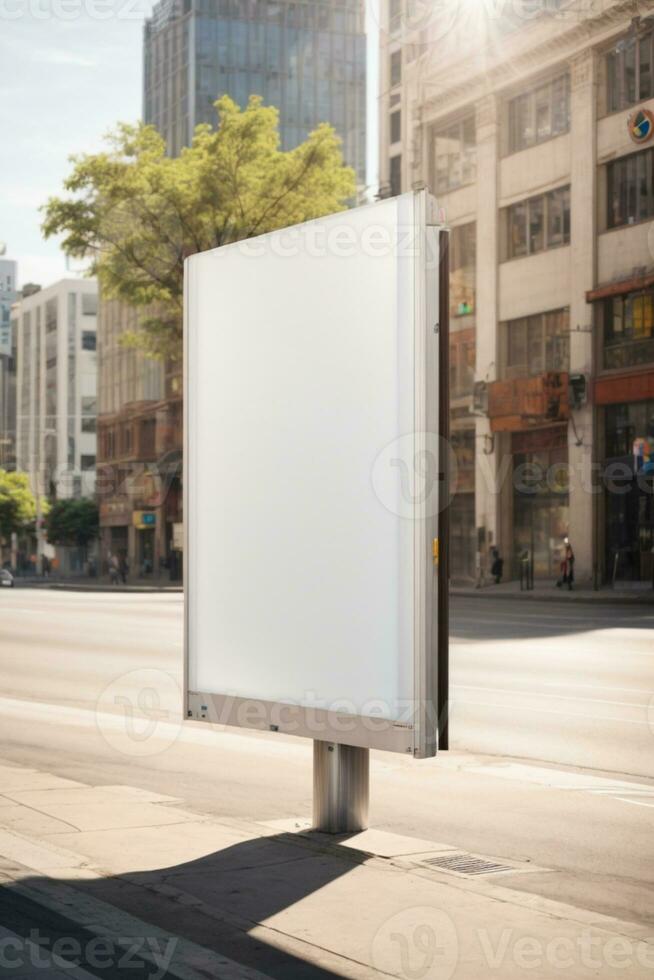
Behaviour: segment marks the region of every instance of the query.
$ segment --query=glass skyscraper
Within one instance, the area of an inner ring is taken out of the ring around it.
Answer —
[[[366,45],[363,0],[182,0],[160,0],[144,28],[144,120],[155,125],[166,139],[169,153],[175,155],[190,142],[196,124],[217,122],[213,102],[225,92],[243,107],[251,94],[262,95],[265,104],[279,108],[282,149],[295,148],[319,122],[330,122],[342,139],[345,162],[355,169],[359,186],[365,184],[366,158]]]

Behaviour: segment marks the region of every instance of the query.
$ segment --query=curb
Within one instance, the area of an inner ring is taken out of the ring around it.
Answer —
[[[477,598],[495,600],[508,600],[550,602],[562,604],[575,603],[583,603],[587,604],[606,603],[613,605],[654,605],[654,590],[649,594],[637,593],[633,595],[603,590],[592,593],[575,592],[571,595],[557,591],[550,593],[534,591],[500,592],[487,587],[480,589],[465,589],[453,588],[449,591],[451,597]]]
[[[75,592],[112,593],[183,593],[183,586],[171,586],[137,585],[129,586],[119,585],[115,586],[98,584],[94,585],[60,582],[54,583],[46,583],[16,584],[16,588],[33,589],[44,589]]]

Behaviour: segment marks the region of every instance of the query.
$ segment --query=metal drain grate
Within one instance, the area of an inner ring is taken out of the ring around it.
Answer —
[[[469,876],[490,874],[516,870],[511,867],[482,859],[463,853],[449,854],[424,859],[422,863],[428,866]]]

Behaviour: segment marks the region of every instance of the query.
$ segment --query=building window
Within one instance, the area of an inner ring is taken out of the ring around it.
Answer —
[[[106,429],[104,432],[104,445],[105,451],[104,455],[106,459],[112,459],[115,454],[115,440],[114,431],[110,429]]]
[[[652,440],[654,436],[654,400],[611,405],[605,408],[605,421],[606,455],[607,459],[628,456],[634,459],[634,443],[643,439]]]
[[[390,113],[390,144],[398,143],[401,139],[401,109]]]
[[[140,450],[141,454],[146,455],[152,454],[155,450],[156,430],[156,419],[152,418],[143,420],[140,424]]]
[[[570,123],[570,86],[569,75],[565,74],[511,100],[508,107],[509,141],[509,152],[512,153],[529,147],[568,131]]]
[[[452,431],[450,440],[452,449],[455,455],[458,469],[463,470],[474,470],[475,460],[475,428],[469,428],[465,429]]]
[[[390,193],[392,197],[401,194],[402,185],[401,168],[401,155],[398,155],[391,158],[390,163]]]
[[[634,223],[650,218],[654,215],[654,193],[653,168],[654,150],[650,149],[623,157],[607,165],[608,217],[608,227],[611,228]]]
[[[507,221],[507,258],[514,258],[534,254],[541,251],[570,243],[570,188],[567,186],[513,205],[506,209]]]
[[[122,452],[127,455],[131,453],[133,441],[132,434],[132,426],[128,424],[122,428]]]
[[[476,246],[476,223],[473,222],[453,228],[450,237],[450,315],[455,316],[464,316],[474,313],[475,309]]]
[[[94,433],[96,430],[96,424],[97,404],[95,396],[83,396],[81,400],[81,432]]]
[[[391,32],[399,30],[402,25],[402,0],[390,0],[389,15],[389,24]]]
[[[506,323],[506,374],[507,378],[524,377],[542,374],[546,372],[569,371],[569,312],[565,309],[513,320]]]
[[[390,87],[398,86],[401,82],[402,76],[402,50],[397,51],[392,53],[390,57]]]
[[[474,116],[469,117],[435,134],[434,141],[434,160],[435,184],[437,193],[444,193],[473,182],[476,178],[476,137]]]
[[[96,465],[96,455],[90,455],[82,454],[80,458],[80,467],[83,472],[87,471],[94,470]]]
[[[653,70],[653,55],[654,33],[650,31],[643,37],[628,37],[621,39],[618,43],[606,56],[607,100],[608,111],[613,112],[649,99],[654,95]]]
[[[605,369],[635,367],[654,362],[654,289],[643,292],[626,294],[606,300],[604,308],[604,340],[603,365]]]
[[[472,394],[474,386],[476,349],[475,350],[474,332],[465,330],[462,335],[455,333],[450,336],[450,393],[452,397],[460,397]]]
[[[84,293],[82,295],[82,314],[96,316],[98,311],[98,300],[97,295]]]
[[[84,330],[82,332],[81,339],[82,349],[89,351],[96,351],[96,335],[95,331],[90,331]]]

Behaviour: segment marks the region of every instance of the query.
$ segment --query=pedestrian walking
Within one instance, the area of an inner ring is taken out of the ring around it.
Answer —
[[[492,558],[491,573],[494,579],[496,585],[500,585],[503,575],[503,569],[504,561],[501,556],[498,547],[493,547],[491,552]]]
[[[120,577],[123,584],[127,584],[127,578],[129,571],[129,565],[126,556],[122,555],[120,559],[119,566]]]
[[[120,572],[119,571],[119,562],[117,556],[112,553],[109,557],[109,573],[111,584],[118,585]]]
[[[556,584],[560,588],[567,585],[568,590],[573,590],[575,556],[569,537],[564,537],[563,557],[560,566],[560,577]]]

